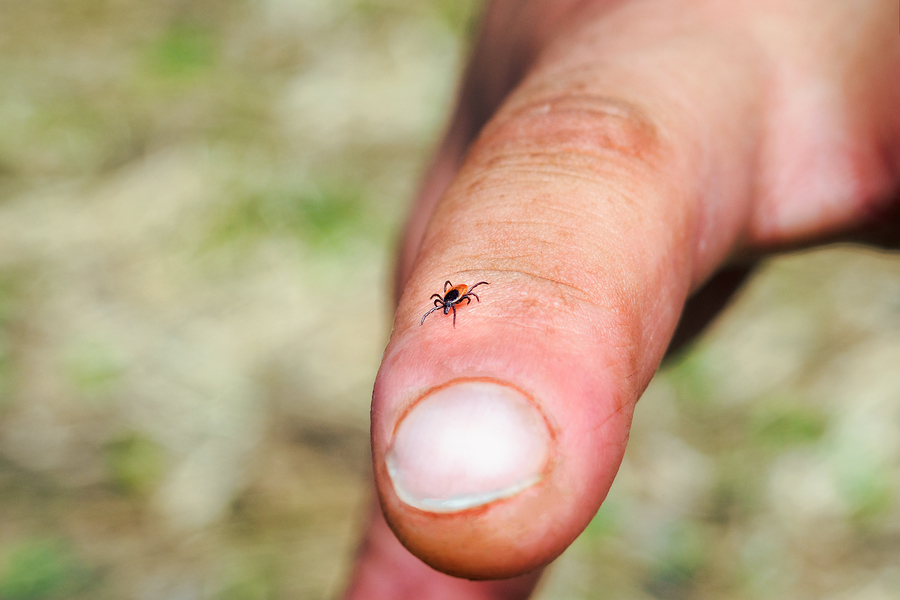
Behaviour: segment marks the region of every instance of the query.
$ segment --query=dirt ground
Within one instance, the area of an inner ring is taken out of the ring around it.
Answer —
[[[373,379],[390,326],[393,251],[406,207],[444,122],[478,10],[472,0],[158,0],[0,0],[0,599],[252,600],[337,598],[358,538],[368,494],[368,406]],[[883,600],[900,597],[900,256],[854,248],[833,248],[776,259],[766,265],[701,341],[660,372],[638,406],[631,444],[611,495],[588,529],[548,572],[538,599],[784,599]]]

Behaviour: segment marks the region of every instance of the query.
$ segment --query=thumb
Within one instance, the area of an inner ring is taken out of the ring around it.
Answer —
[[[605,497],[621,462],[635,404],[663,357],[688,293],[710,275],[732,250],[745,219],[748,194],[747,139],[752,139],[754,68],[719,38],[672,45],[657,27],[616,36],[616,20],[605,19],[602,31],[586,25],[549,50],[484,130],[430,218],[399,303],[392,337],[376,382],[372,411],[372,444],[377,488],[387,522],[403,544],[428,564],[449,574],[476,579],[510,577],[544,565],[563,551],[585,527]],[[447,279],[463,294],[481,281],[476,298],[444,306]],[[703,73],[703,86],[684,74]],[[599,66],[593,56],[610,57]]]

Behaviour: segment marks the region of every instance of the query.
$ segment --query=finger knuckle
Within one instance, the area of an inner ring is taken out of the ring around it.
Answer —
[[[612,165],[635,169],[656,168],[661,160],[664,148],[659,126],[646,110],[635,102],[618,98],[585,94],[569,94],[562,97],[544,99],[517,106],[488,126],[473,150],[473,158],[491,168],[533,168],[546,167],[566,170],[584,174],[599,171]]]

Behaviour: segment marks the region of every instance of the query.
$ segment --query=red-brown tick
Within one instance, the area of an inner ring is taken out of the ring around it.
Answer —
[[[453,314],[453,326],[455,329],[456,311],[455,306],[465,300],[467,301],[467,305],[471,303],[471,296],[480,302],[478,296],[472,292],[474,288],[482,284],[489,285],[489,283],[484,281],[475,284],[469,287],[465,284],[459,284],[454,287],[448,279],[444,286],[444,295],[438,294],[434,294],[430,297],[434,300],[434,307],[423,315],[420,325],[424,324],[425,318],[434,311],[442,308],[445,315],[452,310]]]

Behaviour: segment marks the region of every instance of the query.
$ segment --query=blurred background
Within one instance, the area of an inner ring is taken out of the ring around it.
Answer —
[[[406,208],[444,123],[480,8],[473,0],[0,0],[0,599],[333,599],[340,595],[362,527],[368,492],[368,408],[371,386],[390,327],[392,256]],[[539,599],[890,599],[900,595],[900,257],[840,247],[783,258],[767,264],[706,336],[658,375],[638,407],[630,448],[610,497],[585,533],[548,572]]]

